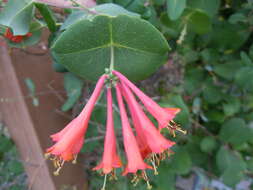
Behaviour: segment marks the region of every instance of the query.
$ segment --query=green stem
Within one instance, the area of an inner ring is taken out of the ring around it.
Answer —
[[[115,47],[111,46],[111,55],[110,66],[109,70],[110,68],[110,74],[114,69],[114,48]]]

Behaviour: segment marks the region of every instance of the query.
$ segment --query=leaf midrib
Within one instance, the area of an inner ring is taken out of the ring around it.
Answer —
[[[88,49],[78,51],[67,53],[61,53],[55,52],[58,54],[69,55],[73,54],[82,53],[88,52],[100,49],[112,47],[127,49],[138,52],[146,54],[151,54],[158,55],[160,54],[151,52],[138,49],[130,47],[115,43],[111,43],[111,42],[105,45],[100,46]]]

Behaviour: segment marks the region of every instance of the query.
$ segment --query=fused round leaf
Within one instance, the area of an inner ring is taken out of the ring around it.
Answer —
[[[135,17],[131,17],[124,15],[120,15],[116,17],[111,17],[104,15],[94,17],[92,20],[83,19],[77,22],[67,29],[56,41],[52,48],[52,52],[58,63],[62,64],[70,71],[88,80],[97,80],[100,75],[104,73],[105,68],[109,68],[111,61],[114,61],[114,68],[124,74],[132,80],[140,80],[146,78],[156,70],[160,66],[166,62],[169,47],[167,42],[157,29],[148,22]]]
[[[31,0],[11,0],[10,2],[9,0],[3,11],[1,12],[0,17],[0,24],[12,28],[14,36],[15,35],[25,35],[29,30],[29,26],[32,19],[34,6],[33,5],[33,1]]]

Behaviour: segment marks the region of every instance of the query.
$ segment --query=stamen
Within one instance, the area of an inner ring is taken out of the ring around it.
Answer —
[[[45,159],[49,159],[50,155],[50,153],[45,153],[44,155]]]
[[[146,181],[147,185],[147,189],[150,189],[148,190],[152,189],[152,185],[150,184],[149,180],[145,171],[143,171],[142,174],[143,179]]]
[[[176,137],[175,131],[178,131],[184,134],[185,136],[187,133],[187,131],[182,129],[180,125],[179,125],[175,122],[172,120],[171,120],[168,125],[168,126],[165,127],[169,130],[173,137]]]
[[[155,158],[154,153],[151,160],[151,164],[152,163],[154,170],[154,175],[158,175],[157,167],[155,163]]]
[[[60,171],[61,170],[63,166],[65,161],[64,160],[62,161],[58,160],[54,160],[53,164],[54,162],[54,166],[58,167],[57,168],[57,169],[53,174],[56,176],[58,176]]]
[[[105,190],[105,188],[107,180],[107,173],[104,178],[103,188],[102,186],[101,190]]]
[[[117,180],[118,179],[116,175],[116,170],[114,168],[111,173],[111,175],[109,179],[110,180]]]
[[[74,155],[74,160],[73,158],[72,164],[76,164],[77,162],[77,155]]]

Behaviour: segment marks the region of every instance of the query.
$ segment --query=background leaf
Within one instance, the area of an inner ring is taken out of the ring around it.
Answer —
[[[68,97],[67,101],[65,102],[61,109],[63,110],[61,111],[67,111],[72,108],[77,101],[80,97],[82,93],[83,81],[78,78],[74,75],[70,73],[68,73],[64,75],[64,86],[67,93]]]
[[[186,7],[186,0],[167,0],[167,13],[171,20],[175,20],[179,18],[183,12]]]
[[[24,35],[28,33],[29,31],[29,27],[32,19],[34,6],[33,5],[33,1],[31,0],[11,0],[10,2],[9,0],[5,8],[0,14],[0,24],[4,25],[11,28],[13,32],[14,35]]]

